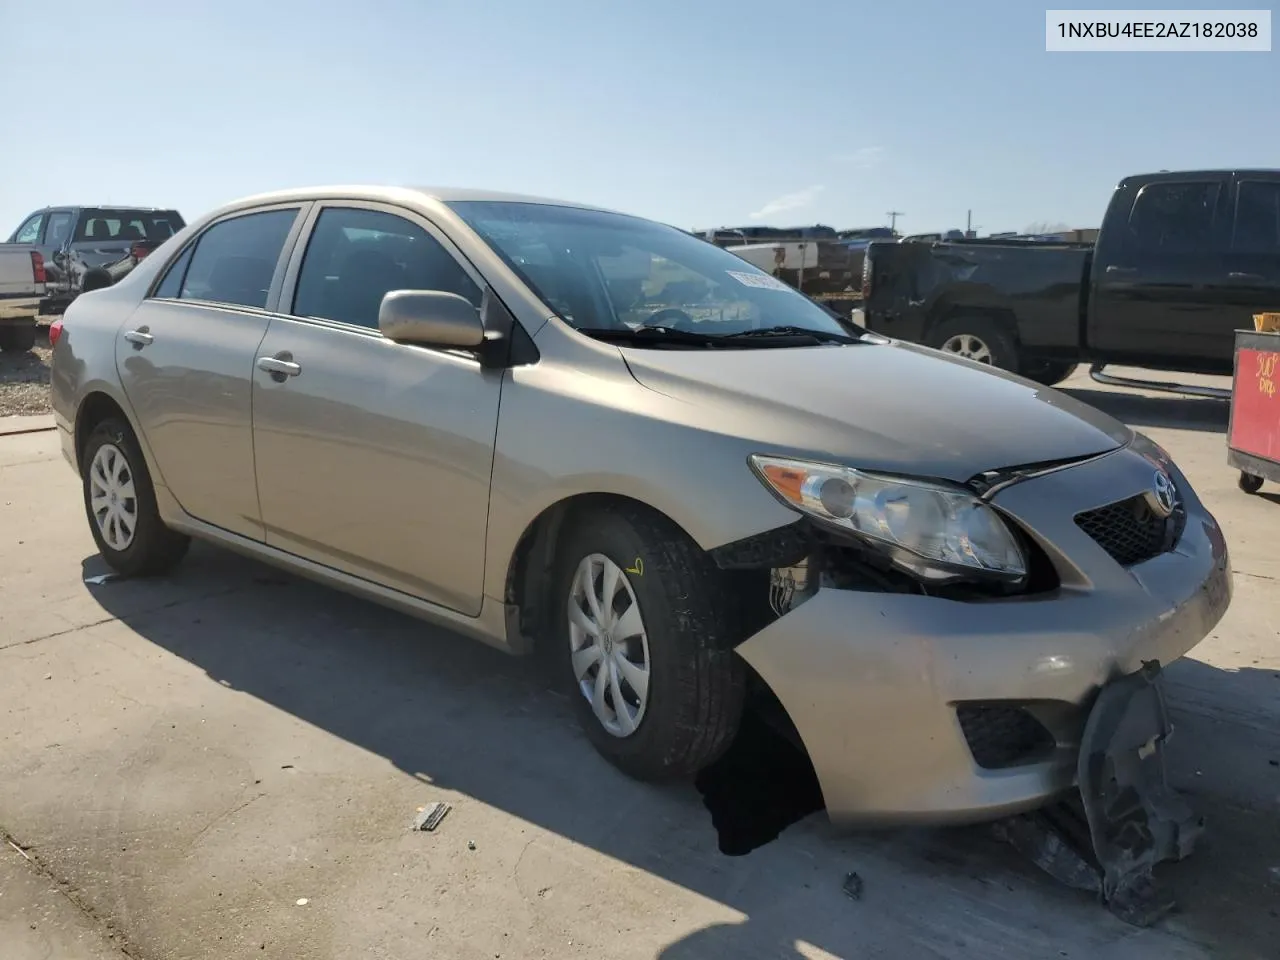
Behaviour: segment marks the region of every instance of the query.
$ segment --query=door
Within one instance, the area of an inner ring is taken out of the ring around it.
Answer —
[[[1234,329],[1254,330],[1252,314],[1280,309],[1280,178],[1260,179],[1242,179],[1237,183],[1234,206],[1235,215],[1227,267],[1232,330],[1231,341],[1234,345]]]
[[[253,363],[271,318],[268,309],[277,293],[292,238],[301,228],[300,207],[295,205],[239,214],[214,222],[175,256],[148,297],[123,325],[117,338],[117,366],[126,393],[165,484],[186,512],[198,519],[240,535],[261,540],[263,535],[255,483],[251,413]]]
[[[437,290],[460,294],[480,307],[481,280],[432,225],[399,208],[350,203],[319,206],[305,251],[295,254],[280,312],[293,315],[273,319],[259,351],[253,394],[258,489],[267,543],[311,560],[473,616],[481,607],[489,493],[502,372],[482,370],[475,355],[393,343],[379,334],[377,320],[381,296],[393,289]]]
[[[1089,322],[1089,343],[1098,352],[1138,357],[1193,358],[1231,361],[1230,337],[1224,348],[1222,331],[1231,325],[1225,254],[1229,229],[1228,180],[1210,177],[1203,179],[1154,181],[1140,188],[1126,218],[1118,217],[1106,229],[1116,232],[1099,247]]]

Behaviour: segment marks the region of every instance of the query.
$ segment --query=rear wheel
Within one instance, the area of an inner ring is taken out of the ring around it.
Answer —
[[[735,736],[741,718],[746,667],[731,646],[736,640],[733,611],[720,570],[683,532],[661,517],[631,506],[597,511],[584,518],[561,540],[554,586],[555,631],[552,636],[579,720],[595,748],[613,764],[636,779],[659,780],[692,775],[720,756]]]
[[[949,318],[938,325],[930,338],[929,345],[948,353],[1010,371],[1017,371],[1019,362],[1017,346],[1014,340],[1001,324],[989,316],[981,314],[962,314]]]
[[[1023,376],[1045,386],[1054,386],[1068,379],[1078,367],[1078,363],[1062,361],[1037,360],[1024,363]]]
[[[129,425],[115,416],[96,424],[87,437],[81,456],[84,503],[92,534],[103,558],[113,570],[127,576],[146,576],[167,573],[183,558],[189,546],[189,538],[167,528],[159,516],[154,490],[140,446]]]
[[[34,348],[37,337],[37,325],[33,318],[30,322],[0,326],[0,350],[7,352],[28,352]]]
[[[112,277],[107,271],[100,269],[95,269],[87,272],[84,277],[81,283],[81,292],[89,292],[108,287],[112,285]]]

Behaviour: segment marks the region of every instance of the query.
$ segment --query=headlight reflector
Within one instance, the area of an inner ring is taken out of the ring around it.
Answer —
[[[749,459],[756,473],[783,502],[829,526],[854,533],[886,550],[897,563],[928,579],[953,579],[965,572],[1018,581],[1026,575],[1028,562],[1018,541],[995,510],[969,492],[924,481],[884,477],[841,466],[755,455]]]

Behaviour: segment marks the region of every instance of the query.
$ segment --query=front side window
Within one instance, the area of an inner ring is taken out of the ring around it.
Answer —
[[[1236,252],[1275,255],[1280,254],[1280,181],[1246,181],[1239,182],[1232,247]]]
[[[1136,252],[1153,254],[1192,254],[1210,252],[1214,247],[1214,222],[1221,184],[1209,181],[1159,182],[1143,186],[1135,200],[1129,219],[1130,243]]]
[[[209,301],[265,309],[276,266],[297,214],[295,208],[247,214],[220,221],[207,229],[197,240],[178,293],[179,298]],[[169,278],[167,274],[160,288],[166,287]],[[185,258],[185,253],[174,266]]]
[[[296,316],[321,318],[377,330],[379,309],[385,293],[394,290],[439,291],[461,295],[478,307],[481,302],[481,290],[449,252],[420,226],[402,217],[380,211],[358,208],[330,207],[322,211],[311,234],[299,274],[292,312]]]
[[[727,336],[786,327],[832,335],[848,335],[834,316],[787,285],[735,255],[673,227],[627,215],[547,204],[500,201],[456,201],[449,205],[483,238],[550,308],[571,325],[584,330],[634,330],[648,326],[676,328],[714,336]]]
[[[16,233],[12,242],[29,244],[38,242],[44,218],[44,214],[38,214],[31,217],[21,225]]]

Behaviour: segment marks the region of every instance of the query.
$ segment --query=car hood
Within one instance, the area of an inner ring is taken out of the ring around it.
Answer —
[[[706,429],[749,438],[767,452],[818,457],[873,471],[929,477],[963,482],[987,470],[1088,457],[1122,446],[1133,438],[1126,425],[1063,393],[995,369],[914,345],[896,342],[780,349],[670,350],[622,348],[633,377],[650,390],[697,407],[694,417]]]

